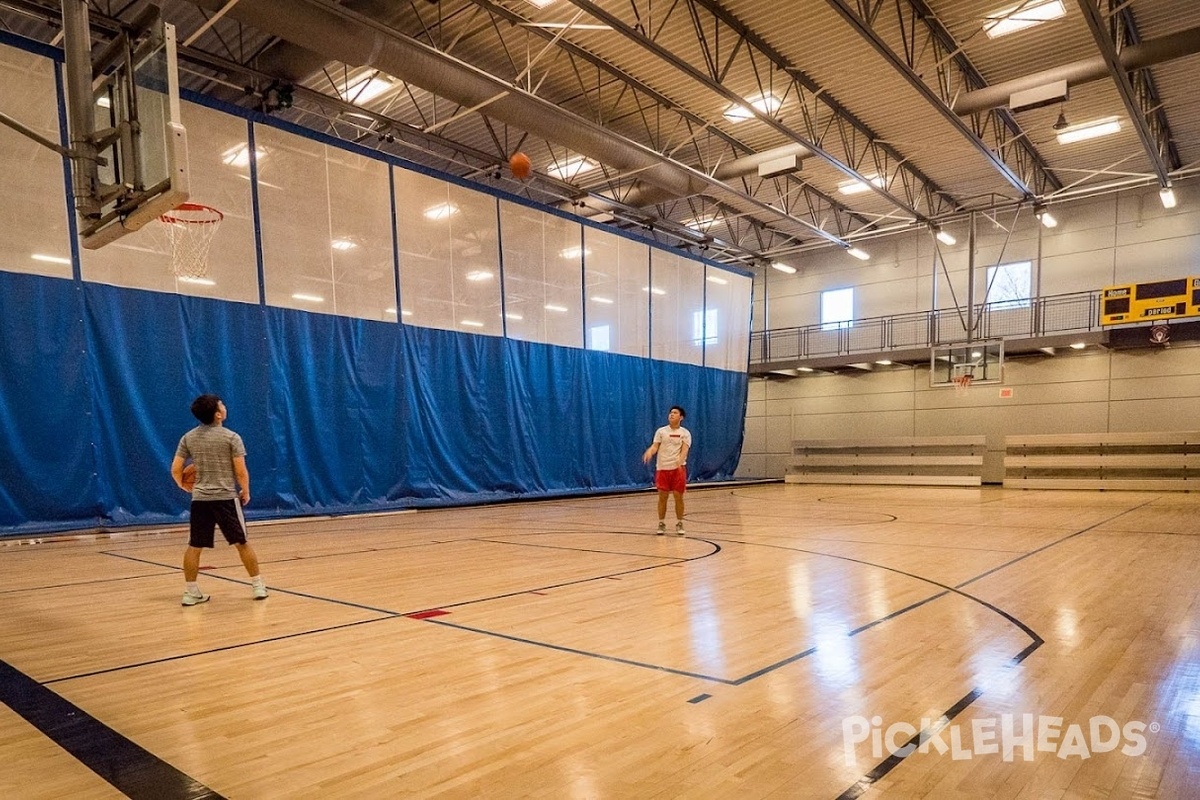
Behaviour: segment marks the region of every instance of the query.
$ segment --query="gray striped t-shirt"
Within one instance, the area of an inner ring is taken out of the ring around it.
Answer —
[[[223,500],[236,498],[238,494],[232,459],[246,456],[244,443],[238,434],[222,426],[202,424],[184,434],[177,447],[176,456],[186,459],[191,458],[196,465],[197,479],[192,494],[192,500]]]

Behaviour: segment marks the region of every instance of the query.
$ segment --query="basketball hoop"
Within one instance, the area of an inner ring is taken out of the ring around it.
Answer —
[[[956,393],[960,394],[965,393],[970,386],[973,379],[973,374],[970,372],[963,372],[963,373],[954,377],[953,382]]]
[[[209,206],[187,202],[160,216],[159,221],[164,225],[171,245],[173,271],[177,278],[201,278],[208,274],[208,254],[215,234],[223,219],[223,213]]]

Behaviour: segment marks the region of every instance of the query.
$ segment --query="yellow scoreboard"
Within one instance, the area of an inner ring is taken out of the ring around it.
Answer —
[[[1104,289],[1101,296],[1100,323],[1105,325],[1164,320],[1180,317],[1200,315],[1200,276],[1169,280],[1109,287]]]

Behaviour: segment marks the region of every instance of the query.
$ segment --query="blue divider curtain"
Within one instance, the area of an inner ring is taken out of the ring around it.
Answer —
[[[684,405],[695,441],[689,467],[694,481],[731,477],[740,455],[748,375],[744,373],[491,337],[0,271],[0,535],[181,521],[189,498],[175,487],[167,472],[178,438],[195,423],[187,409],[194,395],[207,391],[222,395],[231,414],[227,424],[245,439],[252,482],[251,518],[371,511],[648,487],[653,474],[639,459],[672,404]]]

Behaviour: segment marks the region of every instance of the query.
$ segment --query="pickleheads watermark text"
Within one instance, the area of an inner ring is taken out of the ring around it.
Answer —
[[[998,718],[977,718],[966,725],[952,724],[944,718],[921,719],[919,728],[907,722],[894,722],[885,727],[881,717],[849,716],[842,721],[843,741],[846,765],[852,766],[857,762],[860,746],[869,741],[871,758],[879,759],[888,756],[906,757],[914,753],[948,755],[954,760],[968,760],[976,757],[998,755],[1005,761],[1021,760],[1032,761],[1035,753],[1052,753],[1061,759],[1076,758],[1086,760],[1097,754],[1117,752],[1129,757],[1141,756],[1147,748],[1147,735],[1158,732],[1159,724],[1130,721],[1121,724],[1109,716],[1093,716],[1084,722],[1066,723],[1063,717],[1003,714]]]

